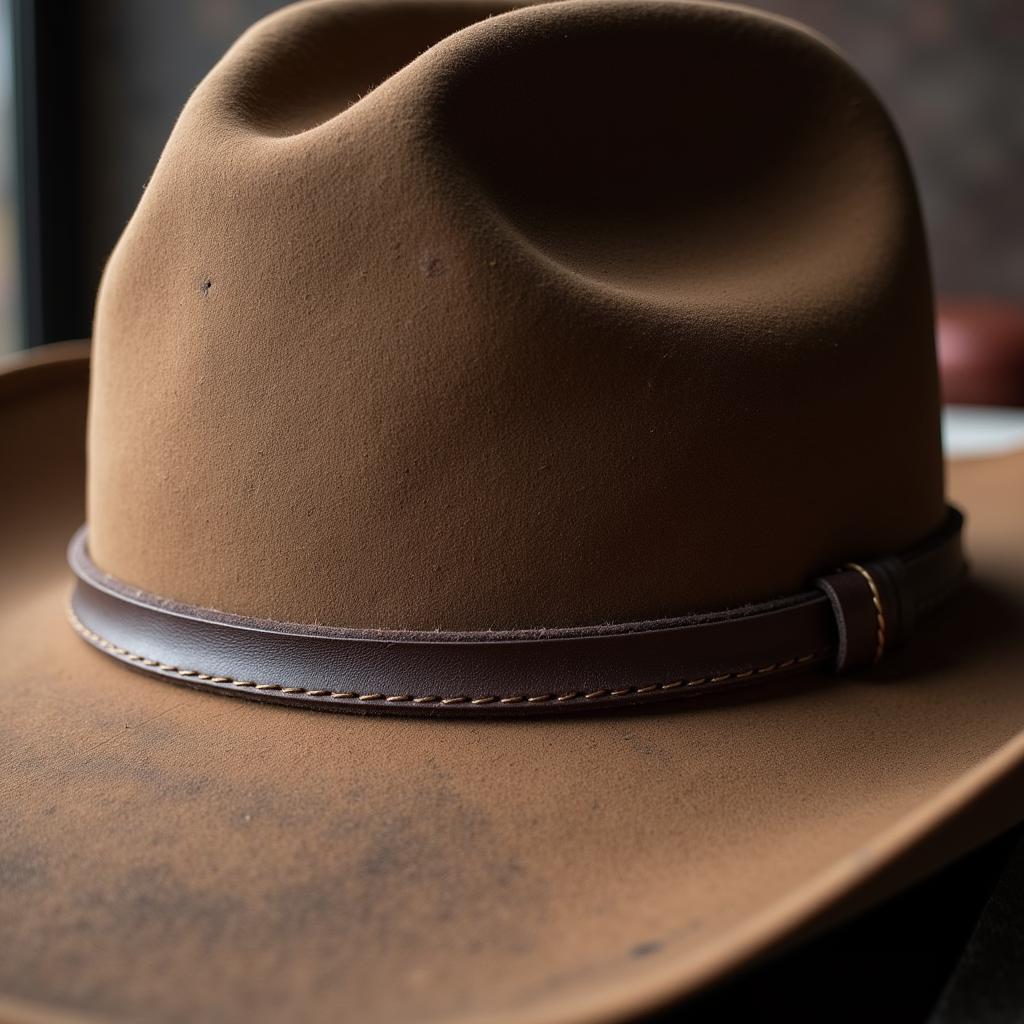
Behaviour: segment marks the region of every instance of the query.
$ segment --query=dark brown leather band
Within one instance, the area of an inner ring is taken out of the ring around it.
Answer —
[[[344,710],[463,714],[519,714],[675,700],[745,686],[824,666],[845,670],[869,665],[906,639],[914,619],[950,594],[966,574],[960,543],[962,516],[951,508],[943,527],[922,544],[896,558],[847,566],[818,580],[813,589],[776,600],[717,613],[610,626],[486,633],[389,632],[359,631],[260,621],[182,605],[133,589],[101,572],[88,557],[85,527],[72,539],[68,559],[78,578],[69,609],[72,625],[88,642],[134,668],[181,684],[299,706]]]

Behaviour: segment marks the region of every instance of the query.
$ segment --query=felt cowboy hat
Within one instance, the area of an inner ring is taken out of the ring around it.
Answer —
[[[598,1021],[628,1017],[686,993],[891,891],[1021,818],[1024,741],[1024,456],[942,465],[929,274],[913,184],[893,127],[870,91],[826,42],[791,23],[725,5],[585,0],[508,10],[462,3],[373,4],[328,0],[285,9],[246,33],[192,96],[103,276],[91,349],[59,347],[0,375],[0,651],[0,1020]]]

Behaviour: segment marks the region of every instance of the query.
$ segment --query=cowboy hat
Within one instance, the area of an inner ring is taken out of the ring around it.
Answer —
[[[944,488],[927,258],[913,184],[892,125],[865,85],[824,41],[791,23],[725,5],[585,0],[508,10],[458,3],[390,4],[325,1],[289,7],[249,30],[194,93],[106,270],[98,299],[91,352],[60,347],[0,375],[3,577],[0,592],[0,902],[0,1016],[11,1019],[597,1021],[627,1017],[688,992],[897,888],[1020,818],[1023,755],[1024,461],[1019,454],[950,466]]]

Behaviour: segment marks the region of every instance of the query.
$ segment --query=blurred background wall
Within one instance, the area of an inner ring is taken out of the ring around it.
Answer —
[[[13,67],[9,0],[0,0],[0,354],[10,351],[21,344],[17,231],[15,201],[15,136],[13,94]]]
[[[14,5],[14,32],[20,77],[36,83],[35,111],[22,126],[24,217],[22,251],[29,280],[22,282],[26,305],[21,327],[17,327],[8,225],[11,219],[10,148],[0,164],[0,347],[89,334],[93,296],[105,258],[134,207],[177,114],[195,84],[246,26],[281,5],[272,0],[0,0]],[[939,293],[947,296],[978,295],[1024,300],[1024,0],[753,0],[751,5],[802,20],[837,42],[886,102],[903,135],[920,183]],[[0,81],[0,133],[10,130],[9,82]],[[0,28],[0,80],[5,74],[3,33]]]

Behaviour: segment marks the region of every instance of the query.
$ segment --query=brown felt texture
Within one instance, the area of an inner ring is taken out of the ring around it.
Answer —
[[[913,186],[892,125],[860,79],[817,36],[777,19],[726,6],[582,0],[510,10],[467,4],[329,2],[287,8],[247,33],[192,97],[105,274],[97,306],[88,444],[88,515],[92,556],[105,571],[162,596],[246,615],[354,627],[466,629],[573,625],[677,615],[785,595],[839,562],[880,557],[923,538],[943,516],[929,273]],[[202,693],[141,677],[83,643],[67,623],[65,545],[83,514],[85,360],[68,349],[0,377],[0,998],[0,1020],[152,1022],[587,1022],[624,1018],[689,991],[896,887],[1020,818],[1024,747],[1024,454],[952,467],[951,497],[965,506],[974,582],[874,672],[842,679],[817,675],[768,699],[683,710],[529,721],[450,721],[321,714]]]
[[[672,616],[763,600],[803,588],[817,573],[849,559],[878,558],[923,538],[943,516],[929,274],[914,191],[894,128],[863,82],[826,43],[790,23],[734,7],[583,0],[524,8],[488,19],[489,5],[325,2],[289,8],[256,25],[221,61],[191,98],[104,275],[96,313],[88,498],[91,552],[101,568],[154,594],[245,615],[349,627],[472,629],[563,626]]]
[[[966,509],[976,583],[876,673],[847,679],[819,678],[784,697],[733,706],[653,714],[524,722],[391,719],[306,712],[201,693],[140,677],[81,642],[63,618],[71,582],[63,547],[82,515],[84,364],[79,360],[0,377],[0,479],[6,484],[0,550],[0,947],[0,1019],[7,1024],[103,1020],[137,1024],[420,1021],[592,1023],[635,1014],[653,1003],[692,990],[855,899],[862,906],[912,877],[906,856],[926,846],[932,866],[1006,825],[1022,812],[1024,609],[1024,455],[952,466],[950,496]],[[1001,799],[979,818],[980,796],[1002,780]]]

